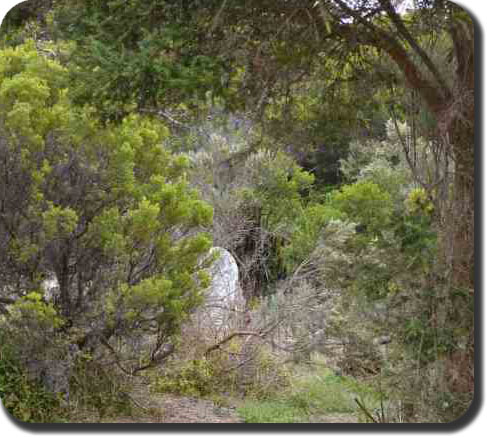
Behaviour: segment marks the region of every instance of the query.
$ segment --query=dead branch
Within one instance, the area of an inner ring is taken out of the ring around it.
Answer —
[[[262,339],[264,337],[261,333],[249,331],[237,331],[239,332],[234,332],[227,336],[217,343],[213,345],[206,350],[204,354],[206,356],[211,352],[215,350],[220,349],[220,347],[228,342],[234,338],[240,336],[253,336],[258,337]]]
[[[369,412],[366,407],[362,404],[358,398],[353,399],[363,413],[374,423],[378,423],[378,422]]]
[[[266,339],[266,337],[272,330],[276,328],[278,324],[273,324],[271,327],[264,331],[259,332],[249,331],[242,331],[234,332],[230,334],[217,343],[213,345],[206,350],[204,354],[205,357],[213,351],[221,348],[221,346],[225,344],[234,338],[240,336],[252,336],[257,337],[268,343],[273,347],[281,350],[289,352],[291,350],[276,343],[270,339]]]

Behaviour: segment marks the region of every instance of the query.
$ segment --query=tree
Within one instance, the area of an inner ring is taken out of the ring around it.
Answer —
[[[474,32],[472,20],[464,10],[446,0],[417,0],[410,11],[400,7],[405,3],[388,0],[266,1],[247,0],[243,3],[189,0],[180,2],[153,0],[142,6],[136,0],[125,10],[118,1],[106,3],[95,1],[81,2],[74,10],[69,7],[59,8],[58,20],[63,31],[63,13],[67,22],[75,21],[71,31],[64,29],[64,34],[78,39],[83,61],[92,70],[84,72],[107,87],[86,87],[82,93],[95,91],[96,99],[106,108],[107,100],[117,100],[115,112],[120,114],[120,104],[159,106],[167,105],[173,92],[218,92],[236,105],[245,106],[261,117],[267,105],[300,93],[293,86],[321,80],[324,84],[334,72],[318,68],[334,59],[334,70],[352,68],[359,75],[371,70],[384,85],[404,84],[417,93],[423,106],[433,119],[436,140],[447,159],[454,162],[453,199],[438,199],[443,207],[437,209],[440,225],[445,231],[442,253],[444,260],[453,260],[451,277],[454,287],[465,287],[472,291],[474,283],[473,263],[474,159],[473,147],[474,113],[474,63],[473,48]],[[395,67],[393,72],[376,61],[384,53]],[[446,42],[442,58],[433,54],[439,40],[444,47]],[[133,21],[126,15],[136,7],[139,12]],[[432,181],[429,190],[434,197],[434,188],[442,181]],[[113,26],[115,18],[127,26]],[[127,62],[122,66],[116,63],[124,57]],[[165,32],[158,34],[156,30],[162,26]],[[322,97],[325,106],[329,96]],[[446,75],[445,66],[453,73]]]
[[[455,175],[453,183],[455,188],[454,203],[444,214],[443,220],[450,214],[456,217],[451,225],[454,231],[453,252],[453,281],[456,286],[469,288],[473,291],[474,278],[473,271],[474,262],[473,258],[474,164],[474,86],[473,23],[466,12],[451,2],[437,1],[417,2],[416,9],[407,14],[400,15],[389,0],[379,0],[371,6],[366,2],[356,2],[353,8],[343,1],[339,0],[335,2],[340,13],[328,11],[329,16],[333,18],[336,34],[349,41],[353,39],[360,44],[372,46],[385,53],[392,59],[404,77],[408,86],[418,92],[427,108],[436,120],[437,135],[441,140],[443,148],[450,153],[455,163]],[[456,69],[453,83],[448,83],[440,65],[434,63],[431,57],[421,45],[420,35],[413,35],[413,27],[429,25],[434,27],[429,30],[440,33],[446,32],[451,40],[452,67]],[[345,19],[354,21],[350,26],[341,23]],[[432,187],[440,182],[434,181]]]
[[[81,2],[59,1],[53,11],[51,31],[53,39],[67,39],[77,42],[69,60],[79,67],[72,70],[74,100],[78,103],[89,103],[97,108],[104,119],[119,120],[132,111],[148,111],[176,106],[184,101],[195,107],[204,102],[210,89],[222,88],[220,80],[222,64],[218,58],[205,55],[200,37],[195,31],[197,23],[189,2],[169,1],[165,0],[135,1],[116,0],[108,2],[87,0]]]
[[[144,345],[145,359],[129,357],[138,368],[155,363],[178,330],[181,323],[199,302],[200,292],[208,283],[201,258],[211,247],[211,238],[201,231],[212,222],[212,209],[198,198],[185,179],[186,158],[173,156],[162,148],[161,142],[169,132],[160,122],[134,115],[127,117],[120,123],[103,127],[93,116],[93,109],[75,107],[68,97],[68,71],[56,62],[39,55],[32,44],[0,51],[0,142],[0,311],[5,314],[7,323],[23,308],[26,296],[33,292],[41,293],[47,279],[59,285],[51,306],[62,320],[54,329],[63,332],[80,347],[92,350],[103,344],[110,353],[127,359],[127,340],[150,334],[149,341]],[[37,304],[28,311],[36,310],[39,317],[46,314],[44,305]],[[33,303],[43,303],[47,298],[34,295]],[[111,342],[118,338],[121,344]]]

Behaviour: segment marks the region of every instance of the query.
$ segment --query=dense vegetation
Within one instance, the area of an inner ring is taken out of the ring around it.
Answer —
[[[215,0],[67,0],[49,1],[31,0],[12,9],[2,24],[0,43],[0,395],[13,415],[25,421],[73,421],[76,409],[97,408],[100,415],[130,410],[129,376],[145,375],[154,391],[212,398],[220,403],[229,395],[245,398],[238,410],[247,422],[304,422],[330,412],[350,413],[367,422],[450,422],[466,412],[473,398],[474,188],[473,24],[465,11],[445,0],[416,0],[410,10],[393,1]],[[227,249],[238,262],[248,321],[218,342],[191,329],[190,318],[204,300],[212,245]],[[64,369],[53,382],[46,371],[55,362]],[[249,334],[260,342],[244,341]]]

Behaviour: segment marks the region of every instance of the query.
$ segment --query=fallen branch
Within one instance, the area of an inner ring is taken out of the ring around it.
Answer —
[[[234,332],[227,336],[223,339],[217,343],[213,345],[206,350],[204,354],[206,356],[211,352],[218,349],[223,345],[228,342],[232,339],[238,336],[253,336],[258,337],[262,339],[264,338],[262,334],[257,332],[247,331],[241,331],[237,332]]]
[[[294,350],[292,348],[284,347],[276,343],[272,340],[266,339],[266,335],[270,333],[272,329],[278,325],[274,325],[274,326],[267,330],[262,332],[244,331],[234,332],[227,336],[217,343],[213,345],[206,350],[204,354],[205,357],[211,352],[215,350],[220,349],[222,345],[226,344],[228,342],[232,339],[238,336],[252,336],[257,337],[268,343],[273,347],[279,349],[283,351],[290,352]]]

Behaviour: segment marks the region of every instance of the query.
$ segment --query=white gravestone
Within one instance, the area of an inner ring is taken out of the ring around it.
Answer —
[[[209,272],[211,280],[211,285],[204,293],[205,297],[204,302],[198,312],[198,322],[201,327],[207,328],[219,331],[223,331],[227,330],[233,326],[242,314],[245,303],[239,283],[239,272],[237,262],[230,252],[223,248],[215,247],[210,250],[210,255],[214,255],[217,251],[217,258],[209,268]]]

